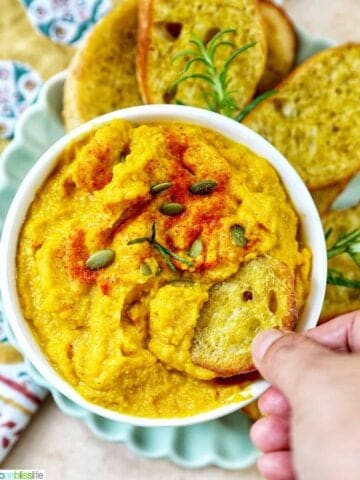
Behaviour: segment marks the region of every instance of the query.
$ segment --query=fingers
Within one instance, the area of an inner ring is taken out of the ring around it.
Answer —
[[[360,311],[357,311],[340,316],[320,326],[313,328],[306,332],[306,336],[328,348],[333,350],[353,352],[356,353],[360,352]]]
[[[289,451],[280,451],[276,452],[267,453],[260,457],[257,463],[258,468],[261,474],[268,480],[295,480],[294,472],[292,466],[291,455]]]
[[[288,420],[282,417],[270,416],[262,418],[255,423],[253,425],[250,432],[250,437],[257,448],[264,452],[271,452],[285,450],[289,449],[289,424]]]
[[[277,330],[268,330],[258,335],[253,342],[252,347],[253,359],[256,367],[266,380],[277,387],[282,392],[289,401],[290,405],[301,400],[302,392],[306,392],[305,382],[312,383],[315,377],[321,375],[327,367],[328,362],[335,354],[306,337],[292,332],[287,333],[283,333]]]
[[[287,400],[283,394],[278,390],[274,387],[270,387],[259,399],[258,405],[260,410],[262,414],[279,416],[286,418],[290,415],[290,406]]]

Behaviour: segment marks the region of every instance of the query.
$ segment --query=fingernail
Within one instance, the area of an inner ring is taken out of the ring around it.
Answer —
[[[284,335],[284,333],[278,330],[274,329],[269,329],[258,334],[255,338],[252,343],[252,352],[254,357],[259,360],[262,360],[268,350],[275,341]]]

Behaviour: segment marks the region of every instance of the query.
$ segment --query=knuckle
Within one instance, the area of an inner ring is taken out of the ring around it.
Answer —
[[[266,355],[266,361],[274,370],[281,383],[284,379],[288,385],[290,383],[295,386],[313,385],[314,383],[324,379],[327,375],[329,358],[333,354],[325,349],[317,345],[310,340],[303,336],[293,332],[289,332],[274,342],[269,349]]]
[[[276,340],[270,347],[266,354],[266,360],[271,359],[271,360],[275,359],[279,359],[281,361],[284,357],[288,357],[299,345],[303,340],[301,336],[295,333],[291,332],[287,332],[286,334]]]

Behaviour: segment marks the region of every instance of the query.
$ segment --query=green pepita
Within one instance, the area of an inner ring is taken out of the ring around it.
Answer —
[[[115,256],[115,252],[111,249],[103,249],[105,250],[100,250],[91,255],[87,260],[85,266],[91,270],[96,270],[107,267],[108,266],[114,261]]]
[[[230,231],[231,237],[233,241],[237,246],[241,246],[244,247],[248,244],[248,240],[245,236],[245,229],[240,225],[236,224],[231,227]]]
[[[207,179],[195,183],[193,184],[189,187],[189,191],[193,194],[200,195],[206,195],[210,194],[217,188],[218,184],[215,180]]]
[[[167,181],[169,182],[164,182],[155,184],[151,186],[150,191],[153,194],[157,194],[162,192],[170,188],[173,184],[174,183]]]
[[[203,243],[201,239],[199,238],[192,243],[192,244],[189,250],[189,251],[188,255],[193,258],[196,258],[201,255],[201,254],[203,250]]]
[[[160,212],[164,214],[170,216],[174,216],[179,214],[183,212],[185,208],[184,205],[177,203],[165,203],[160,206]]]
[[[140,266],[140,270],[143,275],[148,276],[152,275],[152,271],[150,267],[147,262],[143,262]]]

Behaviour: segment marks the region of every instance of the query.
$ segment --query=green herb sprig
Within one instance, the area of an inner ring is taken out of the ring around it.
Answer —
[[[333,246],[327,250],[327,258],[330,259],[342,254],[348,254],[358,268],[360,274],[360,227],[347,234],[340,236]],[[327,283],[331,285],[343,286],[343,287],[360,289],[360,280],[350,279],[346,277],[340,272],[334,269],[329,268],[328,270]],[[333,230],[329,229],[325,234],[325,238],[328,240]]]
[[[130,240],[126,245],[132,245],[147,242],[160,254],[171,271],[177,272],[176,267],[172,261],[172,258],[192,268],[193,263],[185,258],[178,255],[163,245],[159,243],[156,239],[156,227],[155,222],[152,225],[152,232],[150,237],[142,237]]]
[[[241,54],[247,50],[255,46],[257,42],[252,42],[237,48],[235,44],[228,40],[224,40],[224,35],[235,33],[235,29],[226,29],[219,32],[205,45],[203,41],[194,34],[190,42],[195,47],[189,50],[185,50],[178,53],[173,57],[172,62],[183,57],[189,58],[185,63],[182,74],[176,81],[172,83],[168,90],[169,95],[174,93],[178,85],[190,79],[196,79],[205,82],[209,88],[204,94],[204,99],[208,109],[232,118],[240,122],[257,105],[267,98],[275,94],[277,90],[272,90],[265,92],[251,102],[241,111],[233,116],[237,106],[232,97],[236,90],[229,90],[230,83],[229,70],[234,60]],[[230,47],[234,49],[229,55],[221,67],[216,67],[216,53],[220,47]],[[203,64],[203,72],[189,72],[192,65]],[[181,100],[176,100],[177,104],[185,105]]]

